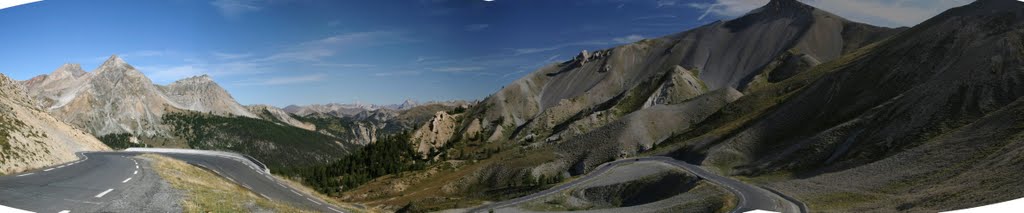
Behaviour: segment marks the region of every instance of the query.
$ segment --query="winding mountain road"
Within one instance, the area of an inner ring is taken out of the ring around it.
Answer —
[[[22,210],[34,212],[180,212],[179,201],[171,191],[169,187],[145,160],[135,157],[146,152],[88,152],[79,153],[81,160],[18,174],[0,176],[0,209],[4,212]],[[187,153],[158,153],[163,155],[203,167],[264,197],[276,201],[283,201],[299,207],[323,212],[340,213],[341,209],[315,197],[294,189],[279,181],[256,164],[229,157]]]
[[[660,162],[675,166],[688,171],[704,179],[720,186],[724,187],[737,196],[739,202],[736,208],[732,212],[737,213],[758,210],[765,210],[779,212],[798,212],[802,213],[806,211],[798,201],[792,200],[774,192],[733,179],[712,173],[696,165],[691,164],[668,157],[658,156],[644,157],[619,160],[606,163],[599,166],[593,171],[580,178],[568,183],[553,187],[546,190],[519,198],[498,202],[483,205],[469,210],[469,212],[486,212],[503,208],[511,207],[525,203],[529,201],[572,188],[600,176],[612,168],[619,165],[627,163],[643,161],[653,161]]]

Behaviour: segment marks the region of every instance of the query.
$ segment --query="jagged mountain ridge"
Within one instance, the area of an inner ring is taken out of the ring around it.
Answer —
[[[156,85],[142,73],[114,54],[94,71],[86,73],[77,65],[65,65],[48,75],[43,75],[33,78],[22,83],[41,108],[46,109],[55,117],[89,131],[95,135],[104,135],[118,133],[130,133],[141,136],[154,137],[169,137],[167,127],[161,125],[161,116],[168,112],[187,110],[212,113],[220,115],[232,115],[250,117],[256,117],[233,99],[224,89],[220,87],[207,76],[201,76],[181,80],[165,86]]]
[[[812,66],[834,59],[840,55],[887,37],[901,30],[879,27],[853,22],[793,0],[774,0],[769,4],[746,15],[730,21],[719,21],[684,32],[659,38],[649,39],[609,49],[590,52],[584,51],[572,60],[544,67],[508,85],[479,104],[488,108],[478,110],[490,140],[519,140],[528,136],[566,138],[581,134],[617,119],[640,108],[635,102],[644,102],[659,85],[668,83],[664,77],[678,66],[696,76],[700,89],[708,91],[734,87],[744,93],[747,88],[771,82],[781,81]],[[601,109],[605,105],[618,105],[615,110]]]

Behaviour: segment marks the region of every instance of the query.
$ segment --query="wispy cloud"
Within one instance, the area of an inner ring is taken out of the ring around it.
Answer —
[[[589,46],[612,45],[622,44],[629,43],[644,39],[644,37],[640,35],[634,34],[629,35],[607,39],[599,40],[591,40],[587,41],[575,42],[564,43],[546,47],[520,48],[512,49],[515,56],[529,54],[544,52],[575,46]]]
[[[374,73],[374,76],[381,77],[391,77],[410,76],[416,76],[421,74],[423,72],[419,71],[397,71],[395,72],[382,72]]]
[[[218,9],[221,13],[223,15],[230,18],[239,18],[243,13],[258,11],[264,8],[263,7],[260,0],[213,0],[210,4]]]
[[[365,31],[339,34],[315,40],[304,42],[262,58],[256,59],[259,62],[275,62],[279,63],[288,62],[315,62],[320,61],[324,58],[332,56],[339,50],[344,48],[348,45],[375,45],[411,42],[416,40],[406,37],[401,31]]]
[[[678,3],[676,0],[659,0],[655,2],[658,8],[675,6],[679,4]]]
[[[637,17],[632,19],[632,20],[637,21],[644,20],[663,19],[671,19],[676,18],[678,17],[674,15],[665,14],[661,15],[653,15]]]
[[[252,79],[241,81],[236,83],[236,85],[245,86],[266,86],[285,85],[305,83],[324,81],[329,76],[320,72],[316,74],[310,74],[294,76],[276,76],[264,79]]]
[[[321,62],[319,63],[315,63],[311,65],[316,66],[322,67],[341,68],[366,68],[377,67],[377,65],[369,64],[344,63],[335,63],[325,62]]]
[[[876,25],[893,27],[898,26],[913,26],[950,8],[963,5],[972,2],[968,0],[803,0],[802,2],[852,20]],[[767,4],[770,0],[716,0],[711,3],[690,3],[685,5],[705,11],[698,19],[700,20],[712,16],[730,18],[739,16]]]
[[[489,27],[491,25],[487,24],[472,24],[464,26],[464,29],[467,31],[473,32],[474,31],[480,31],[485,29]]]
[[[253,55],[250,53],[231,53],[217,52],[213,52],[212,55],[217,58],[223,60],[231,60],[247,58]]]
[[[480,71],[486,69],[483,67],[476,66],[472,67],[448,67],[432,68],[431,70],[436,72],[453,73],[462,73]]]

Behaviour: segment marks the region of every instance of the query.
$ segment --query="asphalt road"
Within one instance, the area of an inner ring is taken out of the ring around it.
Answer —
[[[766,210],[780,212],[805,212],[806,210],[800,208],[800,204],[774,192],[733,179],[725,177],[709,172],[698,166],[666,157],[657,156],[655,157],[646,157],[626,159],[610,162],[601,165],[591,172],[580,178],[568,183],[553,187],[543,191],[514,199],[498,202],[483,205],[469,210],[469,212],[486,212],[492,209],[498,209],[516,206],[541,197],[566,190],[597,177],[620,164],[642,161],[654,161],[661,162],[681,168],[717,185],[724,187],[733,193],[739,200],[737,207],[731,212],[743,212],[755,210]]]
[[[158,176],[144,160],[132,158],[133,154],[115,153],[79,153],[81,160],[69,163],[12,175],[0,176],[0,205],[36,212],[181,212],[178,202],[180,195],[174,194],[169,185]]]
[[[180,212],[179,200],[182,195],[174,194],[174,190],[154,172],[145,160],[134,158],[141,153],[125,152],[92,152],[79,154],[83,160],[13,175],[0,176],[0,205],[35,212]],[[289,187],[262,171],[236,159],[218,156],[187,154],[164,154],[163,155],[184,161],[210,170],[268,199],[287,202],[299,207],[324,212],[343,212],[341,209],[314,197]]]

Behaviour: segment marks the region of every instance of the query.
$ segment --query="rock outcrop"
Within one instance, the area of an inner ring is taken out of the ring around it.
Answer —
[[[456,132],[457,121],[457,117],[449,114],[443,111],[440,111],[435,113],[434,117],[428,122],[417,129],[413,134],[411,140],[414,144],[415,150],[425,156],[439,150],[453,137]]]
[[[81,151],[93,151],[110,150],[108,147],[88,133],[74,127],[54,118],[39,108],[32,98],[27,95],[22,85],[0,73],[0,173],[9,174],[72,161],[79,158],[73,153]],[[74,72],[67,72],[65,76],[51,78],[50,84],[64,78],[75,78]],[[74,66],[64,66],[57,72],[73,71]]]

